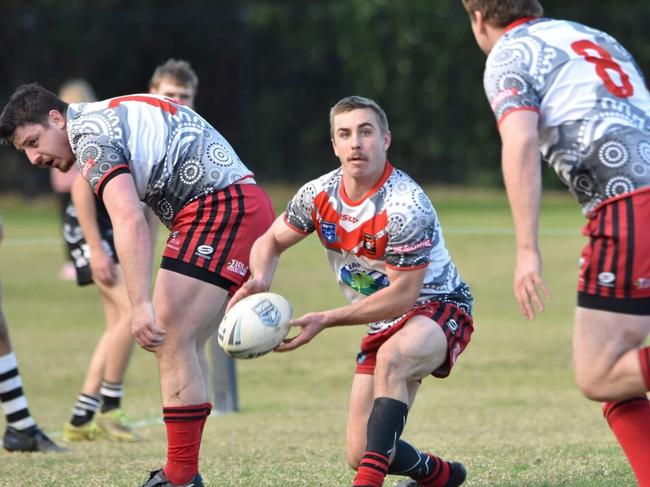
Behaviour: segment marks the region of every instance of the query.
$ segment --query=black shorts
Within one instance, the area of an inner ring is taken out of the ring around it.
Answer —
[[[64,216],[64,225],[63,234],[73,263],[75,267],[77,283],[80,286],[88,285],[93,283],[92,275],[90,267],[90,250],[88,245],[85,240],[82,230],[77,219],[76,210],[71,202],[67,207]],[[113,228],[107,211],[102,201],[96,200],[97,221],[104,248],[108,255],[112,257],[115,263],[119,263],[113,239]]]

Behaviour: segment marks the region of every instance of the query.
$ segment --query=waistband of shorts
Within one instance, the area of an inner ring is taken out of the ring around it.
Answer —
[[[587,217],[591,219],[601,210],[606,206],[614,202],[622,200],[627,198],[639,196],[646,193],[650,192],[650,186],[644,186],[644,187],[610,198],[600,203],[590,211],[588,212]]]

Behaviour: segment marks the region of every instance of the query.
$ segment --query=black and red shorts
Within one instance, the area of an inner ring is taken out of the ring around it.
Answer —
[[[578,283],[578,307],[597,309],[627,314],[650,315],[650,187],[639,190],[608,201],[595,209],[582,233],[589,238],[589,242],[582,250],[580,262],[580,271]]]
[[[249,255],[253,242],[269,228],[275,217],[271,202],[267,194],[257,184],[235,184],[194,200],[182,209],[175,218],[163,253],[161,268],[186,275],[221,287],[232,294],[246,281],[249,275]]]
[[[447,338],[447,357],[444,363],[430,374],[442,379],[448,376],[458,357],[465,349],[469,342],[474,329],[472,316],[461,307],[451,302],[429,301],[408,312],[397,322],[389,328],[379,333],[366,335],[362,341],[360,350],[356,360],[357,364],[355,374],[374,374],[377,353],[381,345],[401,329],[409,319],[416,315],[422,315],[430,318],[441,327]]]

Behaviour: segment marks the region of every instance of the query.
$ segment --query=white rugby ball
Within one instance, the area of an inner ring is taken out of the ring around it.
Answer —
[[[218,328],[218,343],[225,353],[234,358],[249,359],[264,355],[278,346],[287,335],[290,327],[289,322],[292,317],[292,306],[284,297],[275,293],[265,292],[251,295],[238,302],[227,312]]]

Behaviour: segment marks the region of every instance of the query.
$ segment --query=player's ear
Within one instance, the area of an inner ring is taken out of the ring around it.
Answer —
[[[62,128],[65,127],[66,123],[66,119],[65,117],[62,113],[57,110],[52,109],[48,113],[48,117],[51,123],[52,124],[58,128]]]
[[[383,136],[383,149],[386,153],[391,144],[392,139],[392,135],[390,131],[387,131]]]

